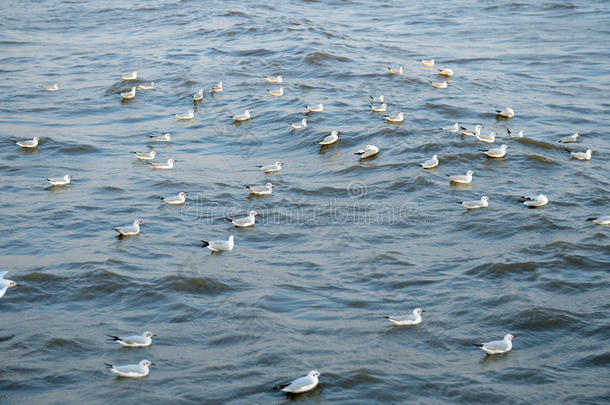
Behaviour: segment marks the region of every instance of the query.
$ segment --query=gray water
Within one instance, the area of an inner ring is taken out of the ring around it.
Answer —
[[[89,1],[63,2],[5,1],[0,4],[0,165],[1,271],[20,284],[0,299],[0,402],[13,404],[150,403],[284,403],[290,400],[272,387],[316,368],[323,373],[318,388],[295,399],[302,403],[512,403],[607,403],[610,399],[608,296],[609,228],[585,221],[588,217],[608,214],[608,139],[610,68],[608,53],[609,2],[513,1],[297,1],[293,2],[177,1]],[[469,127],[480,123],[510,147],[506,159],[488,160],[479,150],[490,146],[443,130],[457,122]],[[137,380],[115,379],[102,365],[135,363],[145,358],[157,363],[147,378]],[[141,333],[146,329],[159,334],[149,349],[122,349],[104,335]],[[489,357],[470,343],[498,339],[508,332],[518,335],[512,353]],[[369,110],[368,95],[386,95],[390,113],[407,112],[403,125],[390,125]],[[191,122],[179,122],[173,117],[194,107],[189,95],[224,80],[225,94],[205,97]],[[135,100],[123,103],[116,93],[132,86],[118,77],[137,69],[141,83],[156,82],[156,90],[139,91]],[[158,160],[179,159],[174,170],[155,171],[129,154],[152,147],[159,151]],[[431,58],[456,71],[447,90],[433,89],[429,82],[441,79],[418,61]],[[395,328],[382,316],[412,311],[417,305],[426,309],[422,325]],[[557,139],[579,132],[581,143],[567,145],[574,150],[594,149],[591,162],[572,160]],[[215,255],[200,245],[200,239],[226,239],[232,233],[237,243],[234,251]],[[221,218],[244,215],[253,208],[262,213],[255,228],[237,230]],[[308,129],[291,133],[288,124],[302,120],[306,104],[326,103],[326,112],[311,115]],[[117,240],[113,229],[141,217],[144,221],[141,235]],[[545,193],[552,202],[544,208],[530,210],[518,202],[519,195]],[[272,99],[263,75],[285,75],[285,96]],[[270,182],[277,186],[271,197],[250,198],[243,185]],[[492,197],[487,209],[467,211],[455,202],[483,196]],[[462,173],[476,170],[472,186],[452,187],[445,175]],[[165,205],[157,197],[175,195],[181,190],[191,194],[184,208]],[[70,186],[48,190],[45,177],[69,174],[75,178]],[[359,162],[354,151],[373,143],[382,150],[377,158]],[[321,150],[314,143],[335,129],[341,131],[339,144]],[[255,166],[284,160],[282,173],[264,176]],[[148,143],[148,136],[171,132],[176,140],[167,146]],[[229,117],[250,107],[254,112],[251,121],[236,126]],[[37,150],[20,150],[14,141],[41,136]],[[417,165],[437,152],[441,167],[427,172]],[[494,110],[514,107],[517,116],[509,121],[496,120]],[[524,140],[508,139],[506,129],[526,131]],[[387,75],[387,67],[404,65],[404,76]],[[42,92],[40,87],[58,82],[58,92]]]

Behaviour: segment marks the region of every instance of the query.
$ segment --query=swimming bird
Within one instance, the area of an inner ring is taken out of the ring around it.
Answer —
[[[124,347],[128,347],[132,348],[137,347],[149,347],[152,343],[152,337],[157,336],[157,335],[149,331],[145,331],[142,335],[137,335],[122,337],[112,335],[108,335],[113,341],[117,342]]]
[[[110,371],[122,377],[139,378],[147,376],[149,373],[149,367],[156,364],[147,360],[142,360],[138,364],[134,365],[130,365],[114,366],[112,364],[104,363],[107,367],[110,367]]]
[[[327,136],[319,142],[317,143],[324,146],[326,145],[330,145],[338,141],[339,137],[338,138],[339,131],[335,131],[333,130],[330,135]]]
[[[132,152],[132,153],[138,160],[142,160],[147,161],[154,160],[158,152],[154,150],[153,150],[149,152]]]
[[[411,314],[406,314],[394,316],[386,316],[385,318],[387,319],[395,325],[400,326],[409,325],[413,325],[418,324],[422,322],[421,313],[426,312],[423,308],[414,308]]]
[[[435,153],[432,158],[420,164],[421,167],[425,169],[431,169],[437,167],[439,164],[438,156]]]
[[[128,226],[122,227],[117,227],[113,229],[121,235],[118,236],[129,236],[138,235],[140,232],[140,226],[143,222],[143,220],[139,219],[135,219],[137,220],[134,220],[133,224]]]
[[[192,97],[193,101],[196,102],[203,100],[204,96],[204,89],[202,88],[200,88],[197,93],[193,94]]]
[[[123,75],[122,74],[121,79],[125,81],[136,80],[138,76],[138,73],[139,72],[135,71],[130,74]]]
[[[370,102],[375,103],[384,103],[385,99],[383,95],[379,95],[376,99],[374,96],[369,96],[369,98]]]
[[[42,86],[42,89],[46,91],[55,91],[59,90],[59,85],[60,84],[56,83],[51,86]]]
[[[175,114],[175,117],[179,120],[190,120],[194,118],[194,110],[190,110],[183,114]]]
[[[455,175],[449,176],[451,182],[465,184],[471,183],[472,181],[472,176],[475,172],[472,170],[468,170],[466,174],[467,175]]]
[[[255,223],[255,217],[259,215],[255,210],[251,210],[253,211],[250,211],[247,217],[232,219],[234,218],[225,218],[225,220],[227,220],[237,227],[246,227],[253,226]]]
[[[495,138],[497,134],[497,133],[492,131],[488,134],[490,135],[475,134],[476,139],[480,141],[489,143],[493,143],[495,142]]]
[[[429,60],[420,60],[422,61],[420,62],[426,66],[434,66],[435,62],[434,58]]]
[[[172,134],[168,133],[166,133],[161,137],[157,137],[153,135],[152,135],[148,137],[152,139],[152,141],[159,142],[170,142],[172,139]]]
[[[399,112],[397,115],[393,116],[388,115],[384,115],[384,117],[388,123],[398,123],[403,122],[406,113],[402,112]]]
[[[123,100],[124,99],[126,100],[135,98],[136,94],[136,88],[134,85],[130,91],[119,93]]]
[[[378,147],[374,145],[366,145],[364,149],[362,149],[355,153],[355,154],[360,155],[360,160],[365,159],[370,157],[376,155],[379,151]]]
[[[275,97],[279,97],[283,96],[284,92],[284,87],[281,87],[277,90],[270,90],[268,89],[267,91],[270,95]]]
[[[10,271],[3,271],[1,272],[0,273],[0,298],[4,296],[8,288],[21,285],[14,281],[7,279],[3,277]]]
[[[45,179],[50,183],[51,186],[62,186],[67,185],[71,183],[72,176],[71,176],[67,174],[65,176],[56,178],[49,178]]]
[[[16,144],[22,148],[34,148],[38,146],[39,144],[39,137],[34,137],[33,139],[16,142]]]
[[[475,130],[469,130],[466,128],[462,126],[460,126],[461,132],[462,135],[467,136],[475,136],[480,135],[481,131],[481,129],[484,127],[481,125],[476,125],[474,129]]]
[[[516,335],[508,334],[504,336],[503,340],[486,342],[477,344],[473,344],[482,349],[488,354],[500,354],[508,352],[512,349],[512,340],[517,337]]]
[[[233,250],[234,246],[234,239],[233,235],[230,235],[228,240],[214,240],[208,241],[202,240],[202,247],[206,247],[214,252],[223,251],[229,251]]]
[[[524,132],[525,131],[521,130],[515,135],[511,132],[509,128],[507,128],[507,132],[509,136],[509,137],[514,138],[523,138],[524,136]]]
[[[446,81],[442,81],[444,82],[431,82],[431,85],[435,88],[441,88],[441,89],[449,87],[448,86],[448,82]]]
[[[166,162],[168,163],[160,163],[146,162],[149,164],[154,168],[152,169],[171,169],[174,167],[174,163],[178,161],[174,159],[170,159]]]
[[[245,185],[244,187],[249,190],[251,194],[260,195],[271,195],[274,186],[270,183],[266,183],[266,185],[264,186],[255,186]]]
[[[266,81],[270,83],[276,84],[280,84],[283,83],[283,76],[281,75],[275,76],[277,77],[264,76]]]
[[[439,69],[439,75],[445,76],[448,77],[452,77],[454,74],[453,70],[449,68],[444,68],[443,70]]]
[[[266,173],[270,173],[277,172],[281,171],[284,163],[280,161],[276,161],[274,164],[270,165],[263,166],[263,165],[256,166]]]
[[[310,112],[323,112],[324,110],[324,104],[319,104],[315,106],[306,106],[307,111]]]
[[[602,225],[610,225],[610,215],[605,215],[607,216],[603,216],[597,217],[587,218],[587,221],[591,221],[597,224]]]
[[[523,203],[525,205],[530,208],[534,208],[539,207],[546,205],[549,201],[547,197],[542,194],[540,194],[536,196],[531,195],[529,196],[522,196],[520,200],[519,201]]]
[[[490,198],[486,196],[482,196],[480,200],[466,201],[457,202],[468,209],[475,209],[479,208],[488,207],[488,202]]]
[[[296,379],[286,384],[278,386],[277,389],[289,394],[298,394],[306,392],[311,390],[318,385],[318,377],[322,375],[319,371],[312,370],[305,376]]]
[[[563,138],[558,141],[560,143],[574,143],[578,141],[579,135],[578,133],[574,133],[574,134]]]
[[[180,192],[177,196],[167,197],[161,197],[161,199],[165,202],[170,205],[181,205],[185,203],[187,195],[188,196],[190,195],[185,192]]]
[[[486,150],[480,150],[483,152],[489,157],[494,158],[500,158],[505,157],[508,146],[504,144],[503,144],[498,148],[493,148]]]
[[[296,130],[303,129],[307,127],[307,119],[303,118],[301,122],[299,123],[294,123],[290,124],[291,128]]]
[[[496,114],[498,117],[507,118],[513,118],[515,114],[513,109],[509,107],[506,107],[504,111],[496,110]]]
[[[584,152],[574,152],[567,149],[566,150],[572,157],[572,158],[580,160],[587,160],[587,161],[591,160],[592,153],[592,149],[588,149]]]
[[[461,131],[459,130],[461,130],[459,125],[456,121],[453,126],[448,129],[450,130],[448,131],[456,133]]]
[[[243,114],[239,114],[235,115],[232,117],[234,121],[239,122],[249,120],[251,117],[251,113],[252,111],[248,109],[249,110],[245,110]]]
[[[154,82],[150,82],[150,84],[146,85],[147,84],[142,84],[138,85],[138,89],[145,90],[150,90],[155,88],[155,84]]]
[[[371,105],[370,108],[371,108],[373,112],[386,112],[387,110],[387,105],[388,104],[384,103],[379,106],[377,106]]]
[[[224,91],[223,88],[223,83],[224,82],[220,81],[217,86],[212,86],[211,88],[211,92],[212,94],[217,93],[221,93]]]
[[[403,75],[403,66],[401,66],[397,69],[393,69],[392,67],[388,67],[389,72],[390,74]]]

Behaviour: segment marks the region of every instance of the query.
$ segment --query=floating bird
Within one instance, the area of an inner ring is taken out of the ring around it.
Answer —
[[[55,91],[59,90],[59,85],[60,84],[56,83],[51,86],[42,86],[42,89],[46,91]]]
[[[587,218],[588,221],[591,221],[597,224],[602,225],[610,225],[610,215],[606,215],[606,216]]]
[[[155,88],[155,83],[153,82],[149,82],[151,83],[147,85],[145,84],[138,85],[138,89],[143,90],[150,90]]]
[[[392,74],[399,75],[403,75],[403,66],[401,66],[397,69],[393,69],[392,67],[388,67],[389,73]]]
[[[269,173],[278,172],[282,170],[283,162],[278,161],[271,165],[262,166],[264,165],[258,165],[257,167],[259,168],[266,173]]]
[[[406,314],[394,316],[386,316],[385,318],[387,319],[395,325],[400,326],[409,325],[413,325],[418,324],[422,322],[421,313],[426,312],[424,309],[419,308],[415,308],[411,314]]]
[[[50,183],[51,186],[62,186],[67,185],[71,183],[72,176],[71,176],[67,174],[65,176],[57,178],[49,178],[45,179]]]
[[[370,102],[375,103],[384,103],[385,101],[385,99],[383,95],[381,95],[376,98],[373,96],[369,96],[369,98]]]
[[[486,196],[482,196],[480,200],[468,201],[462,201],[457,203],[460,204],[466,208],[469,209],[475,209],[479,208],[488,207],[488,202],[490,198]]]
[[[431,85],[435,88],[447,88],[448,86],[448,82],[446,81],[442,81],[444,82],[432,82]]]
[[[194,118],[194,110],[190,110],[183,114],[175,114],[175,117],[179,120],[190,120]]]
[[[160,163],[146,162],[149,164],[154,168],[152,169],[171,169],[174,167],[174,163],[178,161],[174,159],[170,159],[166,162],[168,163]]]
[[[319,104],[315,106],[306,106],[307,111],[310,112],[323,112],[324,110],[324,104]]]
[[[525,131],[521,130],[515,135],[511,132],[509,128],[507,128],[507,132],[509,136],[509,137],[514,138],[523,138],[524,136],[524,132]]]
[[[498,148],[493,148],[486,150],[480,150],[483,152],[489,157],[494,158],[500,158],[505,157],[508,146],[504,144],[503,144]]]
[[[16,144],[22,148],[34,148],[38,146],[39,144],[39,137],[34,137],[33,139],[16,142]]]
[[[438,156],[435,154],[432,158],[420,164],[420,166],[424,168],[425,169],[431,169],[437,167],[439,164]]]
[[[3,277],[10,271],[3,271],[1,272],[0,273],[0,298],[4,296],[8,288],[21,285],[14,281],[7,279]]]
[[[275,97],[279,97],[283,96],[284,92],[284,87],[281,87],[277,90],[270,90],[268,89],[267,91],[270,95]]]
[[[465,127],[461,126],[460,125],[461,133],[462,135],[467,136],[475,136],[480,135],[481,131],[481,129],[484,127],[481,125],[476,125],[474,129],[475,130],[467,130]]]
[[[233,219],[231,218],[225,218],[225,220],[227,220],[237,227],[246,227],[253,226],[255,223],[255,217],[259,215],[255,210],[252,210],[247,217]]]
[[[185,203],[187,195],[188,196],[190,195],[185,192],[180,192],[177,196],[167,197],[161,197],[161,199],[165,202],[170,205],[181,205]]]
[[[202,247],[206,247],[214,252],[223,251],[229,251],[233,250],[234,246],[234,239],[233,235],[230,235],[228,240],[214,240],[208,241],[202,240]]]
[[[264,76],[266,81],[270,83],[276,84],[280,84],[283,83],[283,76],[281,75],[279,75],[275,77]]]
[[[384,117],[388,123],[398,123],[403,122],[406,113],[402,112],[399,112],[398,114],[394,116],[384,115]]]
[[[429,60],[420,60],[422,61],[420,62],[426,66],[434,66],[435,62],[434,58]]]
[[[373,112],[386,112],[387,110],[387,105],[388,104],[384,103],[379,106],[377,106],[371,105],[370,108],[371,108]]]
[[[139,160],[149,161],[154,160],[158,152],[154,150],[153,150],[149,152],[132,152],[133,155]]]
[[[124,347],[128,347],[132,348],[137,347],[149,347],[152,343],[152,337],[157,336],[157,335],[151,332],[147,331],[140,335],[135,335],[131,336],[121,337],[110,335],[107,336],[112,340],[117,342]]]
[[[168,133],[166,133],[161,137],[157,137],[153,135],[149,136],[153,141],[158,142],[170,142],[172,139],[172,134]]]
[[[104,363],[107,367],[110,367],[110,371],[122,377],[139,378],[147,376],[149,373],[149,367],[156,364],[147,360],[141,360],[138,365],[133,365],[113,366],[112,364]]]
[[[136,80],[138,76],[138,73],[139,72],[135,71],[130,74],[123,75],[122,74],[121,79],[125,81]]]
[[[378,147],[374,145],[366,145],[364,149],[362,149],[355,153],[355,154],[360,155],[360,160],[365,159],[370,157],[376,155],[379,151]]]
[[[327,136],[319,142],[317,143],[324,146],[326,145],[330,145],[338,141],[339,137],[338,136],[339,132],[333,130],[330,135]]]
[[[461,131],[459,130],[461,130],[459,125],[456,121],[453,126],[448,129],[450,130],[448,131],[456,133]]]
[[[508,352],[512,349],[512,340],[517,337],[516,335],[508,334],[504,336],[503,340],[486,342],[477,344],[473,344],[482,349],[488,354],[500,354]]]
[[[121,235],[118,236],[129,236],[138,235],[140,232],[140,225],[144,222],[140,219],[135,219],[137,220],[134,220],[133,224],[128,226],[122,227],[117,227],[113,229]]]
[[[572,158],[580,160],[587,160],[587,161],[591,160],[592,153],[592,149],[588,149],[584,152],[574,152],[567,149],[566,150],[572,157]]]
[[[312,370],[305,376],[296,379],[289,383],[281,385],[276,388],[288,394],[298,394],[306,392],[311,390],[318,385],[318,377],[322,375],[319,371]]]
[[[300,123],[296,123],[290,124],[291,128],[296,130],[303,129],[307,127],[307,119],[303,118],[301,122]]]
[[[221,93],[224,91],[223,88],[223,83],[224,82],[220,81],[217,86],[212,86],[211,91],[212,94],[217,93]]]
[[[266,185],[264,186],[255,186],[245,185],[244,187],[249,190],[251,194],[260,195],[270,195],[272,194],[272,190],[274,186],[270,183],[266,183]]]
[[[525,205],[530,208],[534,208],[539,207],[546,205],[549,201],[547,197],[542,194],[540,194],[536,196],[522,196],[520,200],[519,201],[523,203]]]
[[[560,143],[574,143],[578,141],[579,135],[578,133],[573,133],[575,134],[565,137],[558,141]]]
[[[476,139],[480,141],[489,143],[493,143],[495,142],[495,138],[497,134],[497,133],[492,131],[492,132],[489,133],[489,135],[484,135],[480,134],[480,133],[475,135]]]
[[[192,96],[193,101],[196,102],[203,100],[204,96],[204,89],[202,88],[198,90],[198,92],[193,95]]]
[[[439,75],[445,76],[448,77],[452,77],[454,74],[453,70],[449,68],[444,68],[443,70],[439,69]]]
[[[119,93],[123,100],[124,99],[126,100],[135,98],[136,94],[136,88],[134,85],[130,91]]]
[[[455,175],[449,176],[451,182],[465,184],[471,183],[472,181],[472,176],[475,172],[471,170],[468,170],[466,174],[467,175]]]
[[[251,110],[245,110],[243,114],[239,114],[232,117],[234,121],[239,122],[249,120],[251,117]]]
[[[507,118],[513,118],[515,114],[514,113],[513,109],[509,107],[505,107],[507,108],[503,111],[497,110],[496,111],[498,117]]]

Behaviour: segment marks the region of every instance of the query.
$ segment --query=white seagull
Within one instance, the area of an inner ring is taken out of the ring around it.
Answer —
[[[395,325],[400,326],[409,325],[413,325],[418,324],[422,322],[421,313],[426,312],[424,309],[419,308],[415,308],[411,314],[406,314],[394,316],[386,316],[385,318],[387,319]]]
[[[56,83],[51,86],[42,86],[42,89],[46,91],[55,91],[59,90],[59,85],[60,84]]]
[[[253,226],[255,223],[255,217],[259,215],[255,210],[251,210],[253,211],[250,211],[247,217],[232,219],[234,218],[225,218],[225,220],[227,220],[237,227],[246,227]]]
[[[154,150],[153,150],[149,152],[137,152],[133,151],[132,153],[138,160],[142,160],[147,161],[154,160],[158,152]]]
[[[262,166],[264,165],[258,165],[257,167],[259,168],[266,173],[270,173],[277,172],[281,171],[284,163],[280,161],[278,161],[271,165]]]
[[[224,91],[223,88],[223,83],[224,82],[220,81],[217,86],[212,86],[211,91],[211,93],[221,93]]]
[[[130,91],[120,93],[121,98],[126,100],[128,99],[132,99],[135,98],[136,94],[136,88],[134,85]]]
[[[128,81],[132,80],[136,80],[138,76],[138,72],[136,71],[133,72],[129,74],[123,75],[121,77],[122,80]]]
[[[319,371],[312,370],[305,376],[296,379],[291,382],[277,387],[277,389],[289,394],[297,394],[306,392],[311,390],[318,385],[318,377],[322,375]]]
[[[606,216],[597,217],[587,218],[588,221],[591,221],[597,224],[602,225],[610,225],[610,215],[606,215]]]
[[[588,149],[584,152],[573,152],[567,149],[566,150],[572,157],[572,158],[580,160],[591,160],[592,153],[592,149]]]
[[[434,66],[435,62],[434,58],[429,60],[420,60],[422,61],[420,62],[426,66]]]
[[[117,227],[113,229],[121,235],[118,236],[129,236],[138,235],[140,232],[140,225],[144,222],[140,219],[135,219],[137,220],[134,220],[133,224],[128,226],[122,227]]]
[[[157,335],[149,331],[145,331],[142,335],[137,335],[122,337],[112,335],[108,335],[112,340],[117,342],[123,346],[132,348],[135,347],[149,347],[152,343],[152,337],[157,336]]]
[[[172,138],[172,134],[168,133],[166,133],[161,137],[157,137],[153,135],[152,135],[148,137],[152,139],[152,141],[159,142],[170,142]]]
[[[0,273],[0,298],[4,296],[6,292],[9,287],[19,286],[19,284],[14,281],[7,279],[3,277],[9,272],[7,271],[3,271],[1,272]]]
[[[452,69],[448,68],[441,69],[439,69],[439,75],[446,76],[446,77],[450,77],[454,75],[454,73]]]
[[[475,209],[479,208],[488,207],[488,201],[491,199],[487,196],[482,196],[480,200],[468,201],[462,201],[457,203],[460,204],[466,208],[469,209]]]
[[[472,181],[472,176],[475,172],[472,170],[468,170],[466,174],[467,175],[455,175],[449,176],[451,182],[465,184],[471,183]]]
[[[504,340],[486,342],[477,344],[473,344],[482,349],[488,354],[500,354],[508,352],[512,349],[512,340],[517,336],[510,334],[506,334],[503,339]]]
[[[203,100],[204,96],[204,89],[202,88],[200,89],[199,89],[197,93],[193,94],[192,97],[193,101],[195,102]]]
[[[167,159],[169,160],[165,163],[160,163],[146,162],[149,164],[154,168],[152,169],[171,169],[174,167],[174,163],[178,161],[174,159]]]
[[[477,140],[484,142],[490,143],[494,143],[495,142],[495,138],[497,134],[497,133],[493,131],[489,133],[489,135],[476,134],[475,136]]]
[[[327,136],[319,142],[317,143],[324,146],[326,145],[330,145],[338,141],[339,139],[338,134],[341,132],[333,130],[330,135]]]
[[[475,136],[480,135],[481,129],[484,127],[481,125],[476,125],[475,127],[472,131],[462,126],[460,126],[461,132],[462,135],[467,136]]]
[[[114,366],[112,364],[104,363],[106,366],[110,367],[110,371],[111,371],[119,376],[124,377],[138,378],[145,377],[149,374],[149,367],[156,364],[147,360],[142,360],[138,364],[134,365],[130,365]]]
[[[513,118],[515,114],[513,109],[509,107],[506,107],[504,111],[496,110],[496,115],[500,117],[507,118]]]
[[[574,143],[578,141],[579,135],[578,133],[573,133],[575,134],[565,137],[558,141],[560,143]]]
[[[425,169],[431,169],[437,167],[439,164],[438,156],[435,154],[432,158],[420,164],[420,166],[424,168]]]
[[[397,69],[393,69],[392,67],[388,67],[389,73],[392,74],[399,75],[403,75],[403,66],[401,66]]]
[[[509,136],[509,137],[514,138],[523,138],[524,136],[524,132],[525,131],[521,130],[515,135],[511,132],[509,128],[507,128],[507,132]]]
[[[547,197],[542,194],[540,194],[536,196],[530,195],[532,196],[522,196],[520,202],[521,202],[525,205],[530,208],[534,208],[546,205],[549,201]]]
[[[188,196],[190,195],[185,192],[180,192],[177,196],[167,197],[161,197],[161,199],[165,202],[170,205],[181,205],[185,203],[187,195]]]
[[[360,160],[365,159],[370,157],[376,155],[379,151],[378,147],[374,145],[366,145],[364,149],[362,149],[355,153],[355,154],[360,155]]]
[[[214,240],[208,241],[202,240],[202,247],[206,247],[214,252],[223,251],[229,251],[233,250],[234,246],[234,239],[233,235],[230,235],[228,240]]]
[[[500,158],[505,157],[508,146],[504,144],[503,144],[498,148],[493,148],[486,150],[482,150],[488,157],[495,158]]]
[[[307,119],[303,118],[301,122],[299,123],[294,123],[290,124],[291,128],[296,130],[303,129],[307,127]]]
[[[143,90],[150,90],[155,88],[155,84],[154,82],[150,82],[150,84],[146,85],[147,84],[142,84],[138,85],[138,89]]]
[[[386,112],[387,110],[387,105],[388,104],[384,103],[379,106],[371,105],[370,108],[371,108],[373,112]]]
[[[243,114],[239,114],[232,117],[234,121],[239,122],[249,120],[251,117],[251,113],[252,111],[248,109],[249,110],[245,110]]]
[[[275,77],[265,76],[264,77],[267,82],[275,84],[279,84],[283,83],[283,76],[281,75],[279,75]]]
[[[34,137],[33,139],[16,142],[16,144],[22,148],[34,148],[38,146],[40,137]]]
[[[51,186],[62,186],[67,185],[71,183],[72,176],[71,176],[67,174],[65,176],[56,178],[49,178],[45,179],[50,183]]]
[[[441,89],[449,87],[448,86],[448,82],[446,81],[442,81],[444,82],[432,82],[431,85],[435,88],[439,88]]]
[[[324,110],[324,104],[319,104],[315,106],[306,106],[307,111],[310,112],[323,112]]]
[[[245,185],[244,187],[249,190],[251,194],[260,195],[271,195],[274,186],[270,183],[266,183],[266,185],[264,186],[255,186]]]
[[[369,98],[370,102],[375,103],[384,103],[385,101],[385,99],[383,95],[380,95],[380,96],[376,98],[373,96],[369,96]]]
[[[194,110],[190,110],[183,114],[175,114],[175,117],[179,120],[190,120],[194,118]]]
[[[388,123],[398,123],[403,122],[406,113],[403,112],[399,112],[398,114],[394,116],[384,115],[384,117]]]
[[[284,95],[284,87],[281,87],[277,90],[269,90],[268,88],[267,92],[272,96],[276,97],[280,97]]]

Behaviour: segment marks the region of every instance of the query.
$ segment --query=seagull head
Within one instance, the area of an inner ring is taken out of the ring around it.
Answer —
[[[334,130],[331,132],[332,137],[333,136],[339,136],[337,135],[341,132]]]
[[[257,211],[253,210],[249,212],[249,216],[258,216],[259,214],[258,215]]]
[[[64,176],[65,179],[70,180],[72,179],[72,176],[67,174]]]
[[[427,312],[423,309],[421,308],[417,308],[413,310],[413,313],[417,315],[419,315],[424,312]]]
[[[184,197],[188,196],[190,195],[185,192],[181,192],[178,195],[182,198],[186,198]]]
[[[34,136],[33,141],[38,142],[40,138],[39,137],[35,137]]]
[[[155,156],[156,156],[158,152],[154,150],[150,152],[150,155],[154,157]]]
[[[151,338],[155,336],[157,336],[157,335],[149,331],[145,331],[143,334],[144,337],[147,338]]]
[[[475,173],[473,170],[468,170],[467,173],[467,175],[471,175]]]
[[[322,375],[319,371],[315,370],[312,370],[306,375],[311,378],[316,378]]]
[[[282,167],[284,163],[280,161],[278,161],[274,163],[276,164],[274,165],[281,167]]]
[[[168,164],[172,164],[178,161],[175,159],[169,159],[168,162]]]
[[[504,337],[504,340],[509,341],[511,341],[517,337],[517,335],[510,334],[506,334]]]
[[[141,225],[143,222],[143,220],[141,219],[137,219],[134,221],[134,225],[137,224],[137,225]]]
[[[21,285],[12,280],[0,278],[0,284],[4,283],[3,284],[8,288],[9,287],[19,286]]]
[[[436,154],[434,155],[433,155],[432,159],[437,160],[438,159],[438,155]]]
[[[489,201],[491,198],[487,196],[482,196],[481,199],[483,201]]]
[[[148,360],[141,360],[139,363],[140,366],[142,367],[146,367],[150,366],[155,365],[155,363]]]

